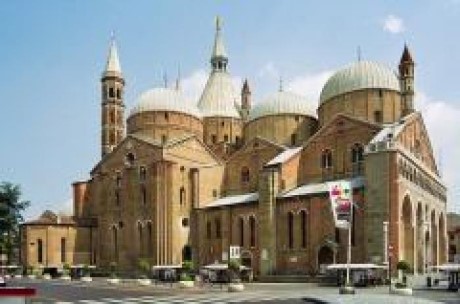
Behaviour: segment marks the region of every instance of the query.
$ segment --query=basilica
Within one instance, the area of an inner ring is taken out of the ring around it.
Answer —
[[[246,80],[241,88],[234,87],[229,70],[230,58],[225,47],[221,22],[217,19],[208,80],[198,100],[190,100],[181,93],[180,84],[173,87],[155,87],[139,94],[136,105],[125,112],[124,94],[129,85],[123,75],[115,42],[111,43],[106,65],[101,77],[100,128],[101,158],[90,171],[90,179],[73,183],[74,215],[65,218],[47,210],[40,218],[23,224],[21,250],[24,265],[62,267],[63,263],[93,265],[103,269],[114,263],[123,271],[134,271],[142,258],[152,265],[177,265],[190,259],[196,267],[216,262],[227,263],[230,245],[240,248],[240,263],[252,268],[257,277],[295,274],[310,275],[320,273],[327,264],[346,262],[348,232],[335,226],[328,187],[330,181],[350,183],[354,206],[351,229],[351,257],[353,263],[372,263],[384,265],[390,261],[407,261],[414,273],[424,273],[428,267],[447,262],[446,187],[440,176],[422,114],[414,109],[415,64],[409,48],[405,46],[397,66],[393,68],[377,62],[360,60],[338,69],[322,88],[319,100],[310,100],[281,88],[274,88],[271,96],[256,102],[252,100],[250,82]]]

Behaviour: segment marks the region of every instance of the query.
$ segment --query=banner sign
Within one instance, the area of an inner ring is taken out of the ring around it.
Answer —
[[[351,184],[349,181],[340,181],[328,182],[329,196],[332,210],[336,227],[341,228],[347,228],[351,213],[352,203],[352,191]]]

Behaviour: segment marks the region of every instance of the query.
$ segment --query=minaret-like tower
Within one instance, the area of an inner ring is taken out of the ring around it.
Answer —
[[[247,79],[245,79],[242,89],[241,94],[241,112],[243,120],[243,121],[247,121],[251,107],[251,92],[248,83]]]
[[[101,78],[101,107],[102,111],[101,130],[101,151],[102,157],[109,153],[120,143],[124,136],[124,107],[123,98],[125,81],[122,74],[117,49],[114,38],[112,37],[106,66]]]
[[[407,45],[405,45],[399,66],[399,73],[401,90],[402,98],[402,106],[401,108],[402,112],[402,116],[406,116],[414,111],[414,107],[413,103],[414,97],[414,72],[415,64],[413,60]]]
[[[227,70],[228,58],[224,45],[221,30],[222,26],[220,17],[216,17],[216,28],[215,39],[212,53],[211,60],[210,60],[213,71],[224,72]]]

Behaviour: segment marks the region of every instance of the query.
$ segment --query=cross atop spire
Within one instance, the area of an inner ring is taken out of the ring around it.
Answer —
[[[120,74],[122,73],[118,55],[118,52],[117,48],[113,31],[112,30],[111,37],[110,46],[105,69],[104,73],[111,72],[119,73]]]
[[[226,50],[224,44],[222,36],[222,23],[221,18],[217,15],[215,24],[216,28],[214,44],[212,52],[211,60],[211,64],[214,71],[226,71],[227,64],[228,62],[228,58]]]

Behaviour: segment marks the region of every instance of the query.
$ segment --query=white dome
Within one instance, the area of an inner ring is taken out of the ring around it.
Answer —
[[[265,116],[283,114],[290,114],[307,115],[312,117],[316,117],[315,111],[315,107],[312,103],[308,102],[305,98],[301,96],[290,92],[280,91],[270,96],[261,102],[255,105],[251,110],[249,116],[249,120],[253,120]]]
[[[397,74],[385,65],[379,63],[367,61],[360,61],[340,70],[330,77],[323,88],[320,97],[320,103],[330,99],[341,94],[357,90],[373,88],[380,89],[384,89],[396,91],[400,92],[400,83]]]
[[[198,107],[204,117],[224,117],[241,118],[237,108],[240,99],[234,88],[230,75],[226,72],[222,72],[212,72],[207,82],[198,104]]]
[[[200,118],[202,116],[196,106],[192,104],[184,98],[180,91],[176,89],[164,88],[154,88],[142,93],[138,99],[136,104],[130,113],[130,116],[143,112],[154,111],[168,111],[184,113],[193,116]]]

